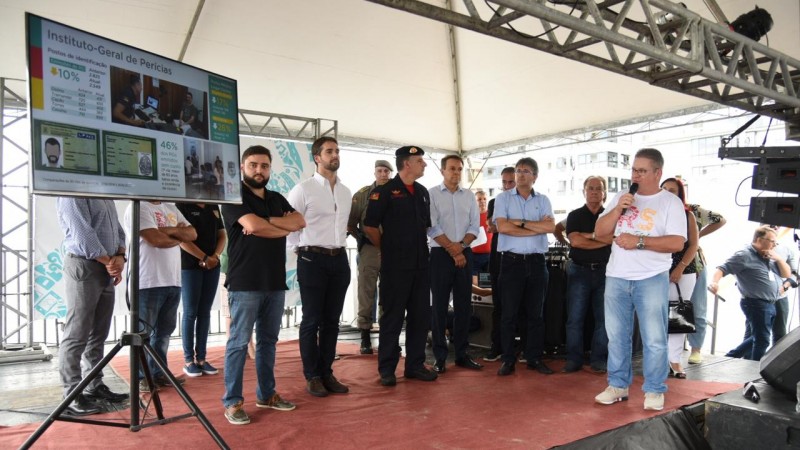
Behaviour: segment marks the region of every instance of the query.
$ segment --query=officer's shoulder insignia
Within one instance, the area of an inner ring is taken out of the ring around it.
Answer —
[[[373,192],[369,197],[370,200],[379,200],[380,194],[379,192]]]

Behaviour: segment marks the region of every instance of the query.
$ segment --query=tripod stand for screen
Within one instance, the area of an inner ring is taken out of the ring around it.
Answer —
[[[29,449],[49,427],[56,420],[106,426],[130,428],[131,431],[138,431],[149,426],[165,424],[193,416],[196,416],[220,448],[229,449],[227,445],[198,407],[167,368],[166,364],[149,344],[146,332],[125,332],[114,347],[67,396],[22,445],[21,449]],[[83,390],[105,367],[124,346],[130,346],[130,423],[110,422],[61,415],[70,404]],[[128,262],[130,269],[129,281],[130,307],[130,330],[136,330],[139,326],[138,299],[139,283],[138,277],[139,271],[139,229],[140,207],[139,200],[133,200],[131,222],[131,242]],[[153,360],[169,380],[169,381],[192,412],[168,418],[164,416],[163,409],[156,385],[146,362],[145,353]],[[139,387],[138,376],[140,366],[151,391],[151,399],[155,408],[157,419],[145,424],[140,419]]]

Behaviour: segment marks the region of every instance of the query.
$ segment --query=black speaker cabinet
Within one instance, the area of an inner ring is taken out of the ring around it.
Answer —
[[[797,383],[800,382],[800,328],[796,328],[785,336],[763,356],[760,362],[760,374],[769,384],[781,391],[794,396],[796,392]]]

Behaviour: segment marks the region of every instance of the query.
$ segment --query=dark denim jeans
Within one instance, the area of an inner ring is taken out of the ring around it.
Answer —
[[[225,392],[222,398],[224,407],[228,407],[244,400],[243,393],[243,373],[248,344],[251,340],[254,324],[256,331],[256,354],[255,363],[257,379],[256,395],[258,400],[269,400],[275,392],[274,368],[276,349],[285,300],[285,291],[230,291],[228,295],[231,316],[230,333],[225,352],[224,377]]]
[[[743,298],[740,303],[741,308],[745,315],[746,321],[746,331],[745,338],[739,346],[729,352],[724,356],[733,357],[742,357],[750,360],[759,361],[766,351],[770,342],[770,336],[776,312],[775,304],[765,300],[755,299]]]
[[[457,268],[453,259],[444,248],[435,247],[431,249],[430,259],[432,306],[431,325],[434,357],[438,361],[446,361],[448,354],[448,344],[445,336],[448,307],[452,293],[454,316],[452,335],[456,359],[461,359],[467,357],[469,327],[472,310],[471,306],[472,266],[472,253],[470,249],[466,249],[463,253],[467,261],[466,265],[461,268]]]
[[[346,252],[333,256],[304,251],[299,252],[297,262],[297,275],[300,288],[303,315],[299,332],[299,343],[304,375],[307,379],[331,375],[339,330],[339,321],[351,276],[351,272]]]
[[[592,338],[590,363],[606,363],[608,354],[608,339],[605,328],[604,300],[605,280],[605,266],[593,269],[572,263],[568,268],[567,307],[568,317],[566,327],[567,353],[567,359],[571,362],[582,365],[584,349],[584,323],[588,313],[592,310],[594,317],[594,330]]]
[[[210,313],[217,290],[221,270],[217,267],[210,270],[194,269],[182,270],[181,274],[182,280],[181,292],[183,309],[182,328],[182,338],[184,357],[186,363],[194,361],[205,361],[210,321]]]
[[[543,353],[544,345],[544,331],[543,308],[548,282],[549,274],[543,253],[528,255],[524,258],[517,256],[512,256],[505,252],[501,256],[501,268],[499,282],[502,286],[502,301],[501,336],[503,353],[502,361],[513,365],[516,360],[516,352],[514,343],[517,325],[517,314],[522,310],[526,315],[527,341],[525,345],[524,355],[530,363],[540,359]]]
[[[162,360],[165,366],[167,365],[167,354],[170,336],[177,326],[177,312],[180,301],[181,287],[155,287],[157,288],[140,289],[139,294],[139,308],[140,324],[139,331],[143,330],[150,333],[149,343],[156,353]],[[163,376],[163,372],[158,368],[152,359],[148,357],[148,366],[153,377]],[[140,379],[145,377],[141,368],[139,373]]]

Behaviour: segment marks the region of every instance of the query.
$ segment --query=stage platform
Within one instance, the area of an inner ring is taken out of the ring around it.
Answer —
[[[542,448],[569,443],[591,435],[599,435],[610,428],[624,428],[626,423],[645,421],[672,413],[648,413],[641,417],[641,378],[637,378],[631,391],[631,401],[609,406],[594,405],[591,397],[605,386],[605,376],[591,373],[588,369],[581,373],[544,376],[528,370],[521,364],[509,381],[494,375],[500,363],[481,362],[487,366],[479,373],[451,366],[436,384],[400,379],[397,391],[378,386],[375,355],[357,355],[358,333],[341,333],[340,340],[343,358],[333,366],[341,380],[351,383],[351,394],[319,400],[305,394],[297,355],[279,352],[277,366],[290,368],[279,379],[279,389],[284,396],[298,403],[298,411],[271,415],[263,425],[270,424],[273,417],[293,427],[292,417],[300,421],[313,420],[309,413],[351,416],[368,424],[372,417],[379,418],[383,412],[379,406],[368,403],[341,404],[344,410],[337,409],[336,402],[367,400],[373,396],[381,402],[391,402],[393,420],[404,420],[429,436],[417,437],[406,442],[382,441],[387,435],[372,429],[360,439],[352,437],[349,444],[388,447],[486,448],[489,442],[502,447]],[[36,427],[20,425],[39,422],[55,408],[61,396],[56,357],[52,361],[0,366],[0,426],[17,428],[21,434]],[[727,382],[725,389],[741,396],[740,388],[745,382],[759,378],[758,365],[754,362],[707,355],[700,365],[685,365],[688,381],[669,379],[668,410],[687,405],[698,428],[703,433],[702,412],[703,399],[713,396],[712,390]],[[224,437],[232,431],[220,412],[219,399],[222,387],[216,386],[206,414]],[[201,438],[191,446],[213,449],[213,442],[194,418],[164,427],[187,427]],[[304,441],[303,436],[282,434],[272,447],[294,448]],[[132,439],[138,443],[147,443],[147,434],[158,427],[137,433],[113,431],[118,440]],[[482,428],[481,423],[491,416],[507,417],[511,427]],[[106,374],[106,383],[115,391],[127,390],[126,382],[109,370]],[[84,426],[57,422],[41,438],[52,444],[61,427]],[[524,415],[512,414],[517,402],[543,403]],[[179,367],[180,347],[180,340],[171,342],[170,367]],[[456,419],[463,432],[437,437],[436,426],[450,428]],[[544,438],[538,439],[526,429],[516,429],[514,423],[533,429],[549,428]],[[219,359],[224,336],[214,336],[210,345]],[[187,381],[187,390],[191,396],[202,395],[195,384],[206,377]],[[321,448],[331,448],[346,441],[337,434],[336,440],[325,445],[325,437],[320,435]],[[624,416],[621,423],[612,420],[599,429],[596,425],[615,413]],[[431,391],[424,400],[404,397],[422,389]],[[290,329],[282,333],[281,340],[296,338],[296,330]],[[584,427],[589,434],[583,434],[563,431],[576,426]],[[478,361],[486,350],[474,347],[471,352]],[[563,360],[553,359],[548,362],[555,370],[563,366]],[[457,395],[470,395],[462,404],[449,398]],[[586,391],[570,392],[573,384],[586,385]],[[499,433],[488,441],[474,434]],[[264,413],[249,404],[248,411],[254,416]],[[105,433],[109,428],[94,426],[91,433]],[[252,389],[246,382],[246,396],[252,404]],[[280,347],[295,351],[296,344],[284,343]],[[686,389],[696,392],[693,397],[679,393]],[[445,389],[460,387],[447,396]],[[424,414],[420,415],[420,401],[424,402]],[[579,419],[588,421],[588,425],[578,425]],[[641,372],[638,358],[634,371]],[[126,409],[116,414],[125,419]],[[179,402],[173,392],[169,401]],[[519,430],[519,441],[512,440]],[[687,403],[681,400],[697,397]],[[402,365],[397,376],[402,377]],[[235,426],[237,433],[244,428]]]

